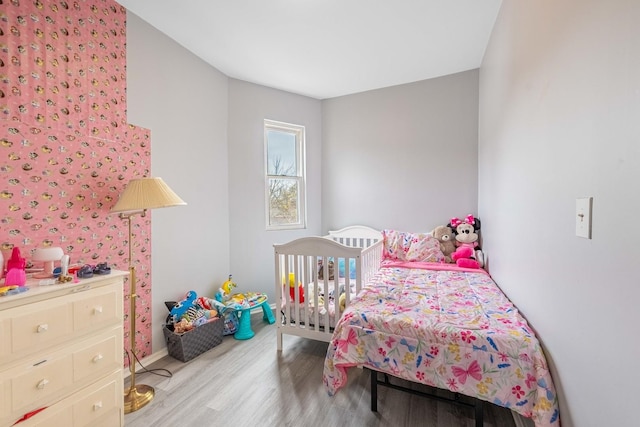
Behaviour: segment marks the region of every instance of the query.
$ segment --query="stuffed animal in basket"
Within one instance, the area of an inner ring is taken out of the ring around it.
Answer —
[[[181,334],[190,330],[194,327],[192,323],[185,319],[183,319],[178,322],[174,324],[174,332],[178,334]]]
[[[440,248],[445,257],[445,263],[452,263],[451,255],[456,249],[455,240],[453,231],[450,226],[440,225],[433,230],[432,234],[440,243]]]
[[[462,220],[453,217],[448,225],[453,231],[455,238],[456,250],[451,254],[451,258],[459,267],[472,268],[482,268],[482,258],[478,240],[479,238],[480,220],[472,215],[469,215]]]
[[[169,318],[171,323],[177,323],[184,318],[190,310],[193,311],[197,297],[197,293],[192,290],[186,294],[184,299],[178,302],[171,308]]]

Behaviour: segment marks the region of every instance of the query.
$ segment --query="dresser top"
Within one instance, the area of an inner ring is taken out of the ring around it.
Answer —
[[[0,296],[0,310],[20,305],[24,303],[42,300],[70,293],[74,293],[100,286],[115,280],[121,281],[125,277],[129,275],[129,271],[111,270],[111,273],[106,275],[95,275],[90,278],[79,279],[65,283],[49,285],[40,285],[49,279],[45,279],[27,278],[27,282],[24,287],[28,290],[16,294]],[[1,280],[0,286],[4,286],[4,280]]]

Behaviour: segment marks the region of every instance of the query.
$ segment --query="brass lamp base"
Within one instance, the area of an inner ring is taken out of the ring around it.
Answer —
[[[125,414],[136,411],[143,407],[147,404],[153,399],[154,395],[154,391],[153,387],[145,385],[136,385],[125,390],[124,401],[124,410]]]

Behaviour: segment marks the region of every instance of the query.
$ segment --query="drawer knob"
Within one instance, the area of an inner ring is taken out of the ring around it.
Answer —
[[[103,308],[102,306],[98,306],[94,308],[94,314],[101,314],[103,312]]]
[[[46,332],[48,329],[48,324],[44,323],[46,324],[42,324],[38,325],[37,329],[37,333],[39,333]]]
[[[101,354],[97,354],[99,355],[94,356],[93,361],[93,363],[97,363],[101,360],[103,359],[103,355]]]
[[[45,386],[50,382],[46,379],[42,379],[37,385],[37,388],[41,390],[45,388]]]
[[[102,401],[100,401],[96,403],[93,406],[93,410],[96,411],[100,410],[103,406]]]

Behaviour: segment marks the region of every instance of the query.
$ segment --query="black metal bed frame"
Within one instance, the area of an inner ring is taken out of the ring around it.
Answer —
[[[416,395],[445,402],[472,408],[474,408],[475,422],[475,427],[483,427],[483,404],[482,400],[474,399],[474,403],[469,403],[459,400],[461,394],[457,393],[454,393],[454,398],[449,398],[429,393],[411,389],[389,382],[389,375],[383,372],[384,380],[380,380],[378,377],[378,372],[369,368],[371,375],[371,411],[377,412],[377,386],[379,385]]]

